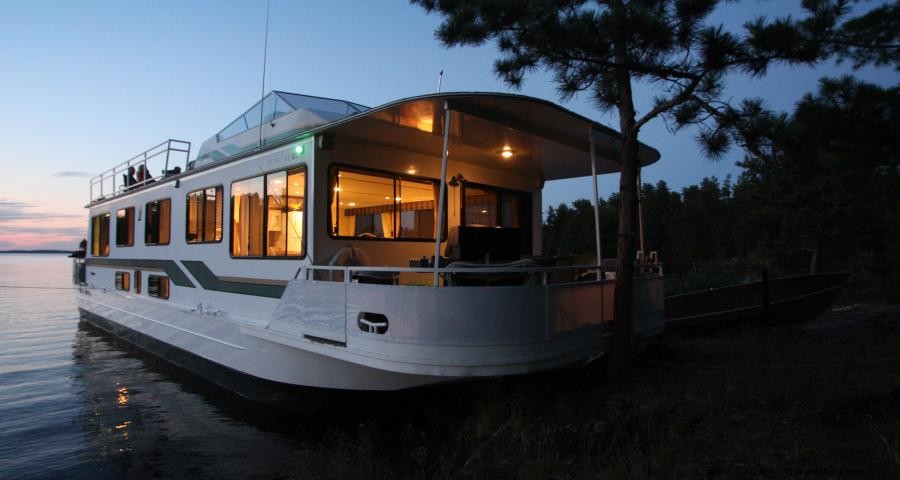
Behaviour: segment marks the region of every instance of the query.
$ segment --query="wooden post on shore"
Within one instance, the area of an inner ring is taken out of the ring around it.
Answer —
[[[768,268],[763,268],[761,272],[762,299],[763,307],[763,321],[766,325],[771,323],[770,313],[770,296],[768,276]]]

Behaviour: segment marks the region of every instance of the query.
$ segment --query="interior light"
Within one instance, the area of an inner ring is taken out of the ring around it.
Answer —
[[[386,199],[384,200],[390,200],[390,197],[388,196],[383,197]]]
[[[295,154],[297,155],[301,155],[304,153],[304,149],[303,145],[297,145],[295,148]]]
[[[407,173],[411,175],[415,175],[417,172],[416,168],[414,166],[410,166],[407,171]]]
[[[489,211],[485,210],[481,210],[481,213],[486,213]]]
[[[425,116],[418,119],[417,123],[416,128],[424,132],[433,133],[433,118],[430,116]]]
[[[335,192],[340,192],[341,190],[341,188],[337,186],[333,188]]]
[[[401,201],[402,198],[400,197],[395,197],[395,201]]]
[[[348,206],[349,205],[351,207],[357,206],[356,205],[356,203],[354,202],[349,202]]]
[[[507,158],[507,159],[512,157],[514,152],[513,151],[510,146],[507,145],[502,148],[500,153],[503,158]]]

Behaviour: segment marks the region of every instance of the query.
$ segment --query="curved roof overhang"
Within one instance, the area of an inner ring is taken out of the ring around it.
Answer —
[[[317,128],[315,133],[327,133],[405,149],[440,158],[443,138],[444,107],[451,109],[449,161],[474,164],[489,168],[514,171],[518,174],[550,180],[591,176],[589,136],[593,134],[598,174],[619,172],[619,132],[545,100],[512,94],[468,92],[432,94],[398,100]],[[660,159],[659,151],[640,143],[639,157],[643,167]],[[505,147],[512,152],[512,156],[502,156]]]

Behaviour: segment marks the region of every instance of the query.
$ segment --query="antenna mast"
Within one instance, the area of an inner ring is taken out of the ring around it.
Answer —
[[[260,108],[259,137],[258,148],[262,148],[263,132],[263,102],[265,95],[265,82],[266,76],[267,54],[267,49],[269,26],[270,0],[267,1],[265,37],[262,74]]]
[[[441,91],[443,73],[443,70],[442,69],[439,73],[439,79],[437,93],[440,93]]]

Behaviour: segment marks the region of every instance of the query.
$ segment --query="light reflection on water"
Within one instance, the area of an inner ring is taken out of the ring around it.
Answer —
[[[244,478],[251,476],[278,478],[305,474],[303,466],[291,460],[304,456],[302,436],[268,428],[279,423],[278,415],[231,397],[176,369],[167,369],[165,364],[84,323],[77,319],[77,307],[71,290],[15,289],[0,286],[0,478],[96,478],[193,477]],[[61,288],[70,287],[70,260],[63,255],[0,254],[0,285],[36,286]]]

